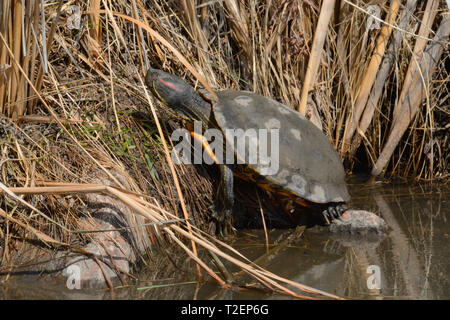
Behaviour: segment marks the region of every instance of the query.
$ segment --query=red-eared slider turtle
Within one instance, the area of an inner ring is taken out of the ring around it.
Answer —
[[[149,68],[146,77],[146,83],[154,95],[170,107],[182,119],[202,121],[204,128],[218,128],[225,138],[227,152],[231,147],[237,163],[245,163],[234,165],[228,161],[223,160],[224,164],[220,164],[222,178],[218,200],[219,220],[222,221],[230,215],[233,205],[233,184],[234,174],[238,173],[239,177],[255,182],[259,186],[273,193],[290,199],[303,206],[319,208],[326,220],[337,219],[347,209],[345,202],[350,199],[345,179],[346,175],[340,157],[323,133],[301,114],[276,101],[251,92],[229,90],[217,91],[217,103],[210,96],[200,95],[182,79],[157,69]],[[267,150],[275,151],[274,156],[269,158],[259,157],[252,164],[249,160],[254,152],[259,152],[265,143]],[[244,148],[234,147],[239,145],[235,140],[244,137]],[[270,138],[264,138],[260,133],[270,132]],[[259,134],[248,134],[255,131]]]

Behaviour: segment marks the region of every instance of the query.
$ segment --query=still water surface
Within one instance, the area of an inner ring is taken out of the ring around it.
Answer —
[[[306,230],[302,236],[293,241],[283,241],[295,230],[270,230],[269,235],[269,244],[278,251],[274,254],[265,256],[264,233],[260,230],[241,230],[232,245],[250,259],[257,260],[260,265],[281,276],[330,293],[347,298],[368,299],[450,299],[450,249],[448,245],[450,232],[450,186],[442,184],[423,185],[389,184],[369,186],[359,183],[354,183],[349,185],[352,196],[350,207],[369,210],[380,214],[390,226],[390,232],[383,238],[366,239],[337,236],[316,228]],[[174,277],[155,282],[147,276],[152,270],[144,271],[139,276],[140,281],[137,285],[115,290],[113,294],[106,291],[84,290],[69,290],[62,286],[37,286],[32,283],[16,281],[0,284],[0,299],[215,299],[291,299],[288,297],[250,290],[233,291],[220,289],[214,282],[200,285],[188,282],[195,281],[195,277]],[[137,288],[157,283],[166,284],[186,282],[176,286],[142,290]],[[370,270],[380,271],[375,276]]]

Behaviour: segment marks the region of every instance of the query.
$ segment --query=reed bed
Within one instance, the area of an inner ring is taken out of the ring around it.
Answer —
[[[77,251],[90,237],[79,231],[78,219],[84,214],[85,193],[102,193],[119,200],[142,218],[133,220],[136,228],[149,221],[155,224],[140,229],[140,237],[148,237],[152,244],[139,251],[143,262],[155,251],[150,248],[162,241],[181,248],[196,262],[198,275],[202,269],[223,286],[230,287],[225,274],[219,274],[196,254],[199,246],[238,266],[261,284],[274,291],[299,297],[304,297],[285,286],[332,298],[337,297],[284,279],[254,265],[230,247],[211,236],[213,224],[208,218],[208,208],[213,200],[213,185],[207,174],[202,175],[191,166],[174,166],[170,160],[169,113],[161,104],[155,104],[144,85],[143,76],[150,65],[186,78],[191,83],[210,89],[230,88],[253,91],[280,101],[304,114],[326,134],[340,153],[349,171],[371,170],[372,175],[429,181],[448,180],[449,174],[448,41],[450,21],[445,1],[389,1],[325,0],[321,3],[314,1],[239,1],[235,0],[189,1],[126,1],[122,0],[56,1],[6,0],[0,4],[0,165],[2,197],[0,201],[0,234],[3,241],[2,266],[12,266],[9,249],[32,238],[54,247]],[[143,124],[130,115],[136,111],[146,111],[150,116]],[[110,187],[92,181],[97,175],[103,175]]]

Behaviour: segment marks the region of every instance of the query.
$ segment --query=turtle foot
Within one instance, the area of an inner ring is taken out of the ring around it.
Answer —
[[[231,219],[232,215],[232,214],[231,210],[222,209],[222,210],[218,209],[216,205],[211,205],[209,208],[211,213],[210,214],[212,218],[216,225],[216,234],[218,234],[223,237],[225,237],[235,232],[235,228],[232,225]]]
[[[330,225],[333,220],[337,219],[348,209],[346,204],[344,203],[339,203],[339,204],[332,206],[327,207],[322,213],[323,218],[327,225]]]
[[[382,218],[371,212],[363,210],[357,210],[349,209],[344,212],[339,218],[334,220],[332,224],[329,225],[329,230],[334,233],[341,232],[353,234],[363,234],[372,233],[383,234],[388,231],[388,227],[386,223]]]

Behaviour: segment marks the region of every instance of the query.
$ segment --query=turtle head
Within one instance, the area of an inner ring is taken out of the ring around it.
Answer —
[[[147,72],[146,77],[146,83],[149,88],[156,97],[167,105],[181,117],[193,120],[204,120],[206,111],[209,115],[210,106],[194,89],[181,78],[157,69],[150,68]]]

